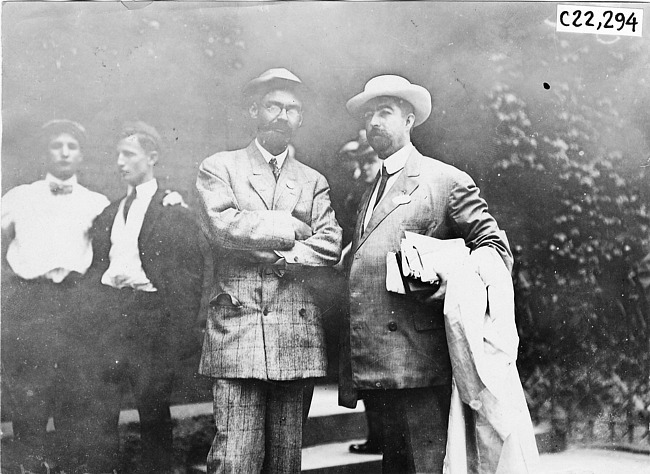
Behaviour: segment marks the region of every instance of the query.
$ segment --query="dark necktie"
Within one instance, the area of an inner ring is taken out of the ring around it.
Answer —
[[[137,189],[133,188],[132,192],[128,195],[127,196],[124,203],[123,212],[124,220],[126,221],[127,219],[128,213],[132,204],[136,197],[136,190]]]
[[[271,166],[274,177],[277,183],[280,173],[280,169],[278,166],[277,159],[274,157],[270,159],[269,164]]]
[[[377,194],[373,209],[377,206],[385,190],[387,182],[390,176],[387,172],[384,164],[382,164],[381,172],[381,177]]]
[[[61,184],[54,182],[50,182],[49,184],[52,194],[57,195],[64,195],[72,193],[72,185],[70,184]]]

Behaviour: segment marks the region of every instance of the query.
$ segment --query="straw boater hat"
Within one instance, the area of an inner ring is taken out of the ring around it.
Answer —
[[[243,90],[244,97],[250,97],[262,94],[276,89],[298,90],[302,91],[306,89],[303,83],[295,74],[284,68],[273,68],[264,72],[259,76],[247,83]]]
[[[353,115],[358,116],[363,110],[366,103],[372,99],[384,96],[396,97],[410,103],[414,107],[415,121],[414,126],[418,126],[428,118],[431,112],[432,104],[431,96],[428,90],[421,86],[413,84],[403,77],[395,75],[382,75],[370,79],[366,84],[363,91],[349,100],[346,105],[347,109]]]

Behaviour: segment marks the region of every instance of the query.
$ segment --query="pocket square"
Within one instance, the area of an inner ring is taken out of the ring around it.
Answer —
[[[396,196],[392,199],[394,204],[397,205],[406,204],[411,202],[411,196],[405,194],[401,194]]]

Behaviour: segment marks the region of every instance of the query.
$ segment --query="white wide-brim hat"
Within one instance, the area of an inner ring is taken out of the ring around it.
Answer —
[[[409,102],[414,107],[415,121],[414,126],[418,126],[428,118],[431,112],[432,104],[431,95],[428,90],[421,86],[411,83],[406,79],[400,76],[394,75],[382,75],[370,79],[366,84],[363,91],[349,100],[346,104],[346,108],[352,115],[357,116],[362,112],[365,104],[373,98],[385,96],[395,97]]]

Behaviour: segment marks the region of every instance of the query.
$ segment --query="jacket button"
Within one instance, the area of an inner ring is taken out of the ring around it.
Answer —
[[[270,311],[268,307],[269,306],[266,306],[264,307],[262,312],[264,316],[268,315],[268,314]]]
[[[298,256],[294,256],[294,262],[299,262],[299,258]]]
[[[470,408],[476,411],[480,410],[482,408],[482,404],[480,400],[476,399],[472,400],[471,400],[469,404]]]
[[[306,313],[306,309],[302,308],[299,310],[299,314],[301,317],[305,317],[307,312]]]
[[[397,323],[395,321],[391,321],[388,323],[388,327],[389,331],[396,331],[397,329]]]
[[[381,382],[376,382],[375,385],[377,388],[381,388],[382,386]]]

